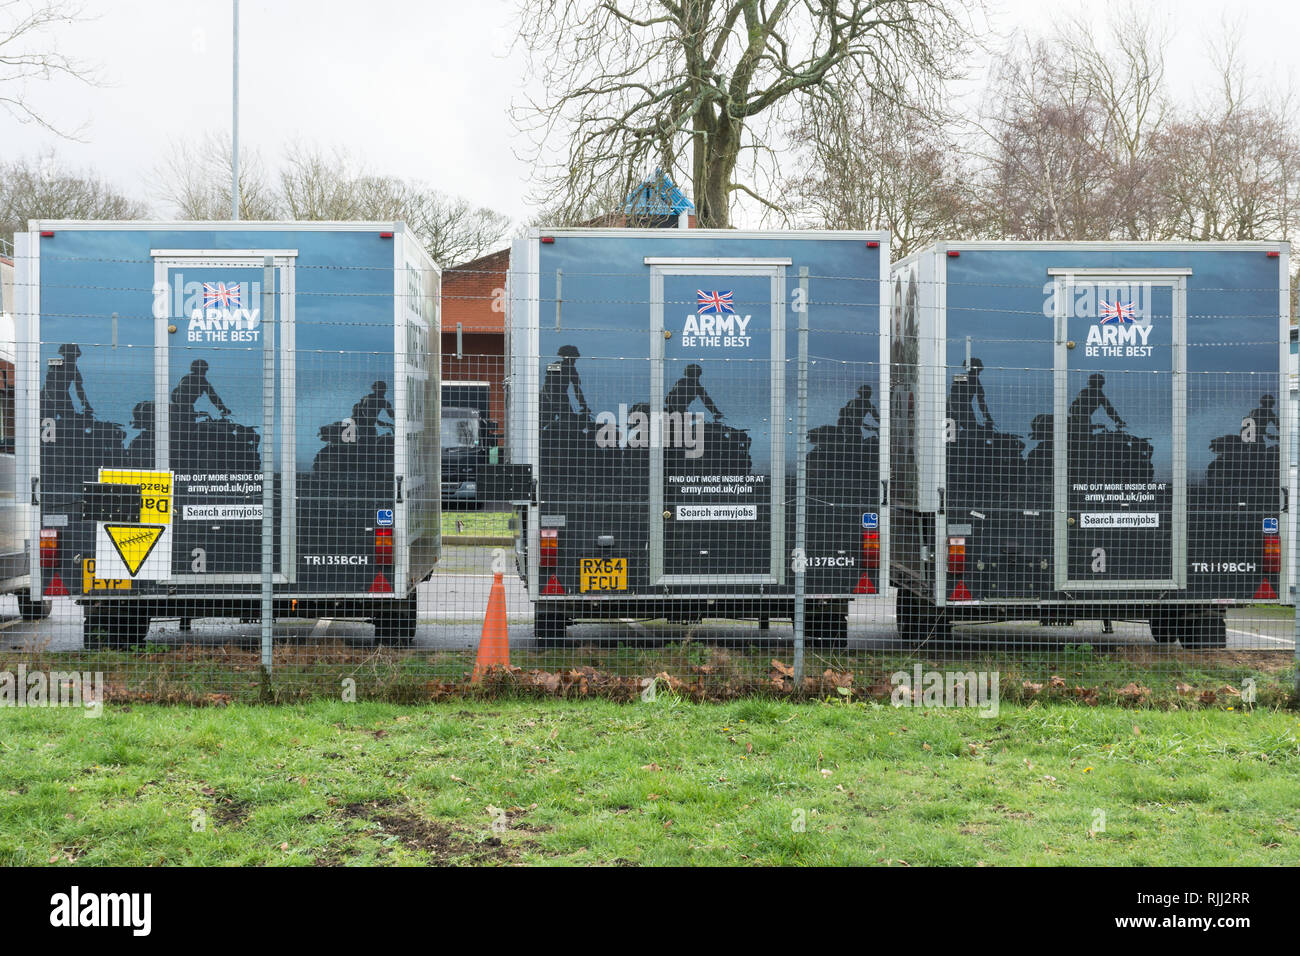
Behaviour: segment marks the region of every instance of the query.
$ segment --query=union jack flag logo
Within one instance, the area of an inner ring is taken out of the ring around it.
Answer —
[[[213,306],[226,307],[240,307],[240,290],[237,283],[205,283],[203,285],[203,303],[205,307]]]
[[[1102,302],[1101,317],[1101,325],[1116,323],[1122,325],[1126,322],[1135,320],[1135,309],[1133,303],[1121,304],[1118,300],[1113,303]]]
[[[729,290],[723,291],[711,291],[697,290],[698,298],[698,305],[697,314],[710,314],[735,313],[732,303],[733,297],[733,291]]]

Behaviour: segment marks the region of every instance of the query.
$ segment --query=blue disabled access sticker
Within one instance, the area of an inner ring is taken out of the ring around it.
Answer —
[[[376,514],[376,524],[380,527],[391,527],[394,522],[394,513],[392,509],[379,509]]]
[[[862,514],[862,528],[865,530],[874,530],[878,529],[879,519],[878,513],[872,512],[868,512]]]
[[[1264,534],[1277,534],[1279,531],[1279,523],[1278,519],[1274,517],[1264,518],[1262,524]]]

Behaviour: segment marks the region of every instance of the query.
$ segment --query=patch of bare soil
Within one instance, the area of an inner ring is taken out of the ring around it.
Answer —
[[[202,793],[213,801],[211,816],[217,826],[233,828],[237,827],[245,821],[252,811],[253,807],[249,802],[214,789],[204,787]]]
[[[445,823],[424,817],[408,806],[386,800],[350,804],[343,809],[344,818],[364,820],[378,825],[374,834],[382,839],[395,837],[408,848],[429,854],[431,865],[506,864],[517,862],[523,848],[531,844],[525,841],[504,842],[496,835],[480,841],[468,838],[462,830]]]

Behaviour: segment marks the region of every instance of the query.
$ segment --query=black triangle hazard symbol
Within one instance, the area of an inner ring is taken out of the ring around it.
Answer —
[[[105,524],[105,530],[131,576],[135,577],[166,529],[165,525],[127,525]]]

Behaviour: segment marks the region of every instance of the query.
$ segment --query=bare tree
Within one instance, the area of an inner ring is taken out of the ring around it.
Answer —
[[[62,166],[51,152],[32,160],[20,159],[0,165],[0,236],[10,243],[14,232],[24,230],[31,219],[124,220],[144,218],[149,214],[146,204],[123,194],[105,180],[88,171],[76,171]]]
[[[279,174],[279,188],[289,219],[309,221],[343,221],[364,218],[385,218],[378,216],[366,216],[360,211],[368,203],[358,190],[357,184],[365,175],[358,163],[347,150],[337,149],[327,152],[318,147],[295,143],[287,149]]]
[[[232,173],[229,138],[210,131],[202,140],[194,142],[174,142],[170,152],[155,173],[156,184],[161,196],[171,204],[180,219],[202,221],[222,221],[230,219],[230,196]],[[267,175],[259,153],[241,148],[239,166],[240,220],[271,220],[281,216],[281,201]]]
[[[806,144],[799,157],[799,174],[785,179],[787,199],[796,209],[795,222],[802,226],[837,229],[884,228],[892,234],[894,253],[904,256],[927,244],[961,232],[967,225],[970,203],[966,184],[968,177],[959,160],[959,152],[948,129],[927,113],[889,102],[869,102],[854,98],[845,100],[841,109],[809,110],[794,130],[791,139]]]
[[[511,218],[487,207],[477,205],[462,197],[448,196],[433,190],[424,189],[419,191],[419,202],[404,218],[420,237],[426,249],[435,261],[451,265],[472,260],[490,251],[505,239],[511,228]]]
[[[373,173],[348,151],[339,149],[327,152],[319,147],[296,144],[288,149],[280,174],[280,195],[291,218],[302,220],[401,220],[407,223],[435,261],[450,265],[479,257],[505,238],[510,228],[509,217],[460,197],[450,197],[417,182]]]
[[[1137,240],[1154,238],[1160,217],[1159,198],[1154,185],[1153,147],[1170,107],[1165,87],[1165,53],[1171,32],[1136,6],[1116,8],[1100,38],[1078,17],[1058,31],[1058,45],[1069,52],[1068,69],[1083,83],[1100,125],[1092,132],[1097,141],[1096,158],[1106,166],[1113,228],[1122,238]]]
[[[680,181],[690,181],[700,226],[728,227],[734,194],[746,194],[768,208],[779,210],[779,202],[739,177],[742,154],[769,155],[774,121],[792,114],[812,94],[836,100],[839,81],[895,99],[908,82],[922,87],[954,71],[968,33],[941,0],[648,0],[535,0],[520,5],[519,37],[530,53],[531,70],[548,92],[543,102],[530,100],[515,111],[516,120],[532,137],[542,179],[536,202],[547,209],[579,209],[613,184],[625,194],[646,171],[658,166]],[[564,160],[547,165],[548,150],[559,138]]]
[[[1098,134],[1104,124],[1102,107],[1090,94],[1085,80],[1064,65],[1057,45],[1043,39],[1025,42],[1005,54],[993,83],[991,113],[985,126],[991,145],[981,195],[983,219],[994,236],[1025,239],[1096,239],[1109,232],[1109,186]]]
[[[1295,102],[1291,93],[1271,97],[1253,86],[1243,66],[1236,33],[1229,28],[1213,55],[1220,87],[1217,97],[1171,121],[1154,143],[1159,188],[1166,205],[1165,235],[1174,238],[1217,240],[1290,239],[1300,227],[1300,135],[1295,122]]]
[[[586,200],[575,205],[562,203],[552,207],[540,210],[527,222],[527,226],[571,227],[576,226],[621,227],[626,223],[624,211],[629,190],[622,190],[622,182],[606,184],[592,193]]]
[[[93,66],[63,55],[49,35],[60,26],[84,19],[80,5],[62,0],[0,0],[0,106],[21,123],[33,123],[62,137],[77,139],[81,130],[69,131],[56,124],[33,104],[29,97],[29,81],[66,77],[90,84],[95,82]]]
[[[510,230],[509,217],[461,198],[447,196],[420,183],[371,172],[348,151],[295,143],[288,148],[276,178],[268,177],[257,154],[240,155],[241,218],[253,220],[283,218],[302,221],[405,221],[437,263],[452,264],[478,257],[504,239]],[[162,192],[182,219],[229,219],[230,161],[224,140],[212,136],[198,144],[178,144],[157,174]]]
[[[1161,232],[1162,201],[1155,183],[1154,148],[1170,108],[1164,85],[1164,51],[1170,36],[1145,13],[1132,6],[1117,8],[1099,35],[1081,17],[1066,22],[1051,37],[1017,40],[1003,53],[991,84],[981,129],[988,144],[980,198],[984,230],[998,237],[1033,239],[1153,239]]]

